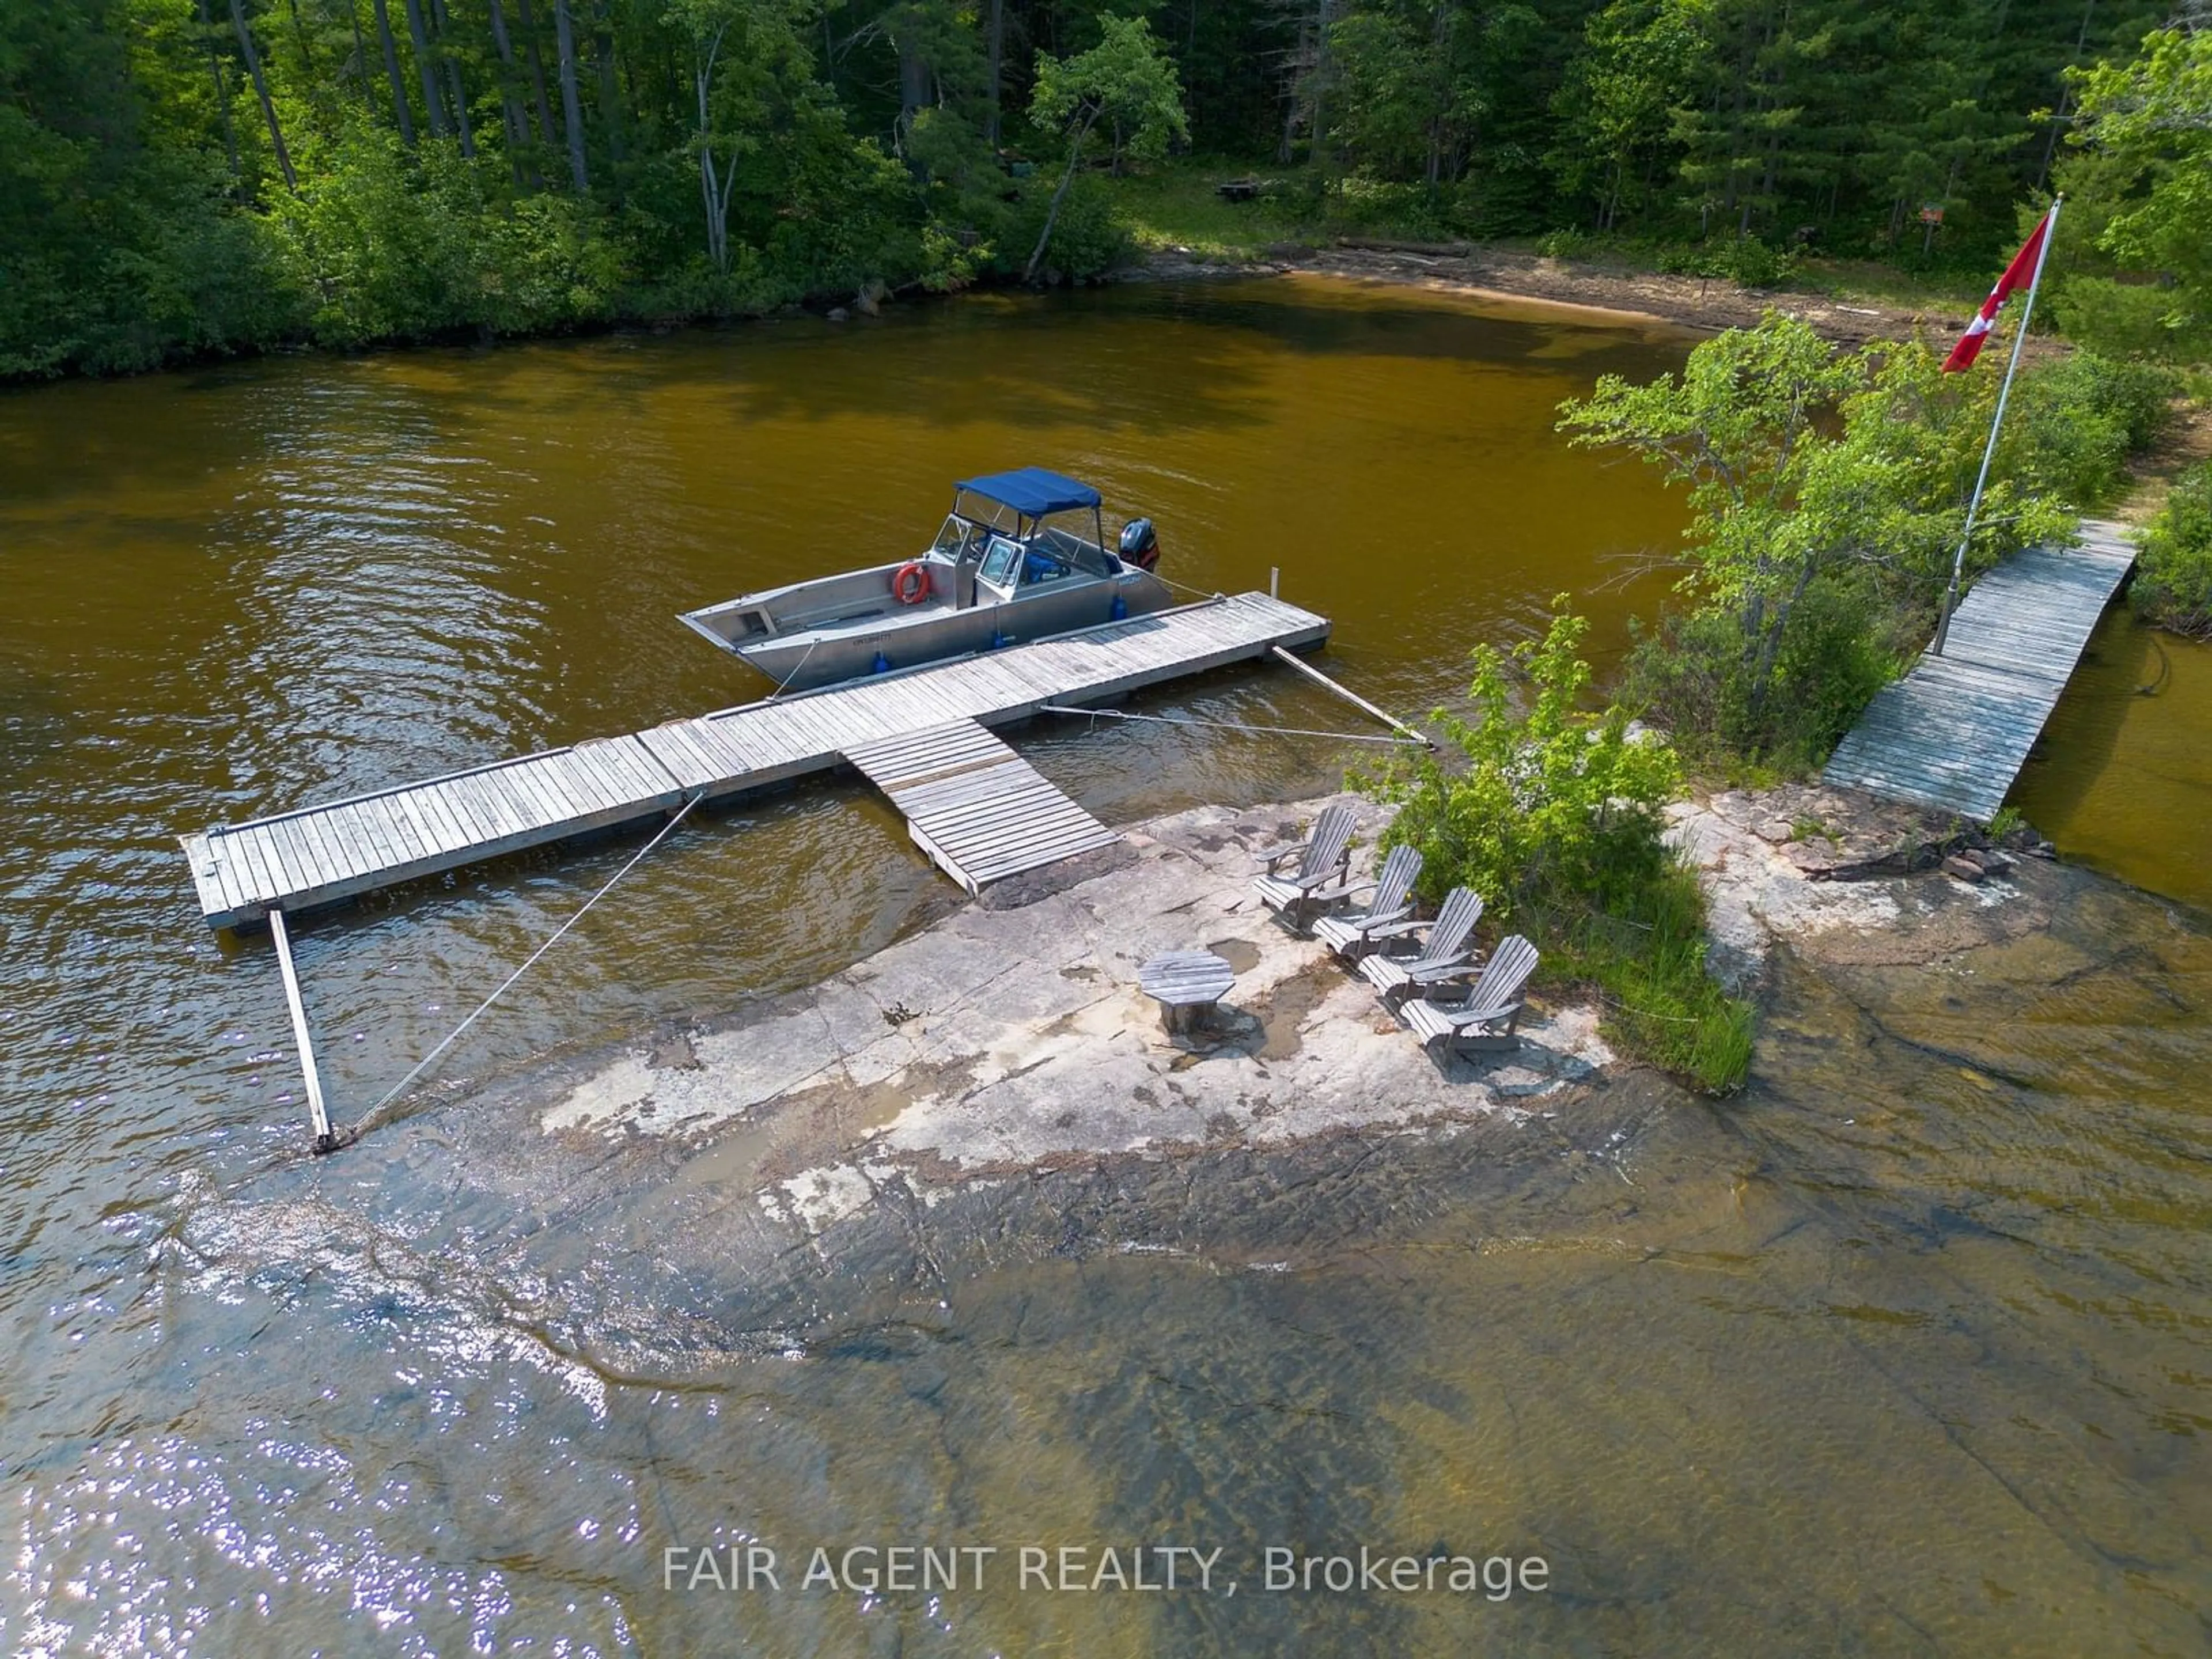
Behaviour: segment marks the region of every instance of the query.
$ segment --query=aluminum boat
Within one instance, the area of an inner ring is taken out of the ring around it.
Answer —
[[[1027,467],[958,482],[950,513],[932,544],[916,557],[750,593],[683,615],[681,620],[717,646],[735,653],[786,690],[797,690],[993,648],[1163,609],[1173,602],[1168,587],[1155,574],[1160,544],[1149,519],[1132,520],[1109,550],[1103,537],[1101,495],[1088,485],[1042,468]]]

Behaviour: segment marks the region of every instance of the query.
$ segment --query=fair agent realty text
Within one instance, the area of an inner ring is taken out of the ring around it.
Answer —
[[[661,1587],[669,1592],[716,1591],[765,1596],[826,1592],[886,1593],[1002,1590],[1060,1595],[1141,1592],[1235,1596],[1241,1588],[1266,1594],[1473,1595],[1494,1602],[1550,1589],[1550,1566],[1542,1557],[1400,1553],[1364,1545],[1319,1553],[1270,1545],[1239,1560],[1224,1547],[1174,1544],[1107,1545],[856,1543],[818,1544],[786,1551],[757,1541],[704,1546],[667,1545],[661,1549]]]

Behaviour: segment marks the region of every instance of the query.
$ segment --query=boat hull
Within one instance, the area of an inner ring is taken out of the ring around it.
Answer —
[[[785,690],[804,690],[975,653],[1163,610],[1175,602],[1165,584],[1151,573],[1130,566],[1109,578],[1084,580],[1012,599],[955,609],[931,605],[851,625],[788,633],[738,632],[744,614],[728,605],[688,615],[683,619],[703,635],[744,660]]]

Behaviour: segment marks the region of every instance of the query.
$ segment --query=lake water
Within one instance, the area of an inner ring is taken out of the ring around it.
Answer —
[[[2094,885],[2061,927],[1958,975],[1911,969],[1785,974],[1752,1088],[1717,1107],[1626,1085],[1595,1101],[1620,1156],[1591,1161],[1540,1127],[1440,1146],[1315,1151],[1293,1172],[1200,1159],[1192,1210],[1148,1172],[1037,1189],[1073,1243],[956,1204],[878,1275],[763,1262],[734,1245],[729,1198],[688,1152],[556,1146],[473,1091],[483,1079],[807,983],[952,907],[891,813],[857,786],[814,786],[684,827],[447,1058],[428,1092],[340,1158],[311,1162],[282,994],[266,943],[208,935],[173,838],[179,831],[744,701],[761,687],[672,620],[698,603],[913,549],[962,475],[1033,461],[1077,474],[1161,527],[1167,575],[1208,591],[1265,586],[1335,619],[1330,672],[1407,714],[1455,694],[1468,645],[1525,636],[1570,589],[1609,654],[1665,589],[1640,560],[1674,544],[1680,511],[1634,463],[1566,451],[1548,428],[1560,398],[1679,362],[1686,337],[1575,315],[1310,281],[963,298],[857,322],[252,365],[0,396],[0,799],[6,806],[0,1299],[0,1648],[28,1652],[2201,1652],[2212,1629],[2212,1124],[2196,1079],[2212,1060],[2212,950],[2196,912]],[[299,950],[340,1118],[374,1099],[635,850],[626,840],[515,860],[310,921]],[[2199,903],[2212,896],[2206,654],[2133,632],[2118,618],[2022,788],[2032,819],[2121,877]],[[1018,733],[1023,752],[1106,819],[1328,788],[1359,749],[1314,738],[1078,723]],[[811,1544],[1000,1547],[981,1589],[665,1590],[662,1548],[714,1541],[777,1547],[787,1587]],[[1267,1591],[1264,1548],[1545,1556],[1550,1588],[1510,1596]],[[1019,1546],[1218,1546],[1238,1595],[1040,1592],[1017,1578]],[[1241,670],[1146,698],[1142,712],[1279,726],[1370,729],[1292,676]]]

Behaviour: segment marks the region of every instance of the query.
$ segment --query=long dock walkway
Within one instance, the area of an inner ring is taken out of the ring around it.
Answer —
[[[1328,638],[1327,619],[1256,592],[1214,599],[964,658],[674,721],[628,736],[599,739],[180,837],[205,922],[216,928],[264,921],[273,908],[294,913],[539,845],[678,810],[687,799],[721,798],[854,762],[908,813],[917,842],[969,890],[1114,837],[981,727],[1019,721],[1045,705],[1099,702],[1162,682]]]
[[[1905,678],[1883,689],[1837,748],[1824,770],[1824,781],[1988,822],[2000,808],[2069,679],[2094,629],[2134,562],[2136,550],[2118,523],[2084,520],[2079,545],[2025,550],[1980,579],[1961,601],[1952,619],[1944,656],[1925,655]]]

